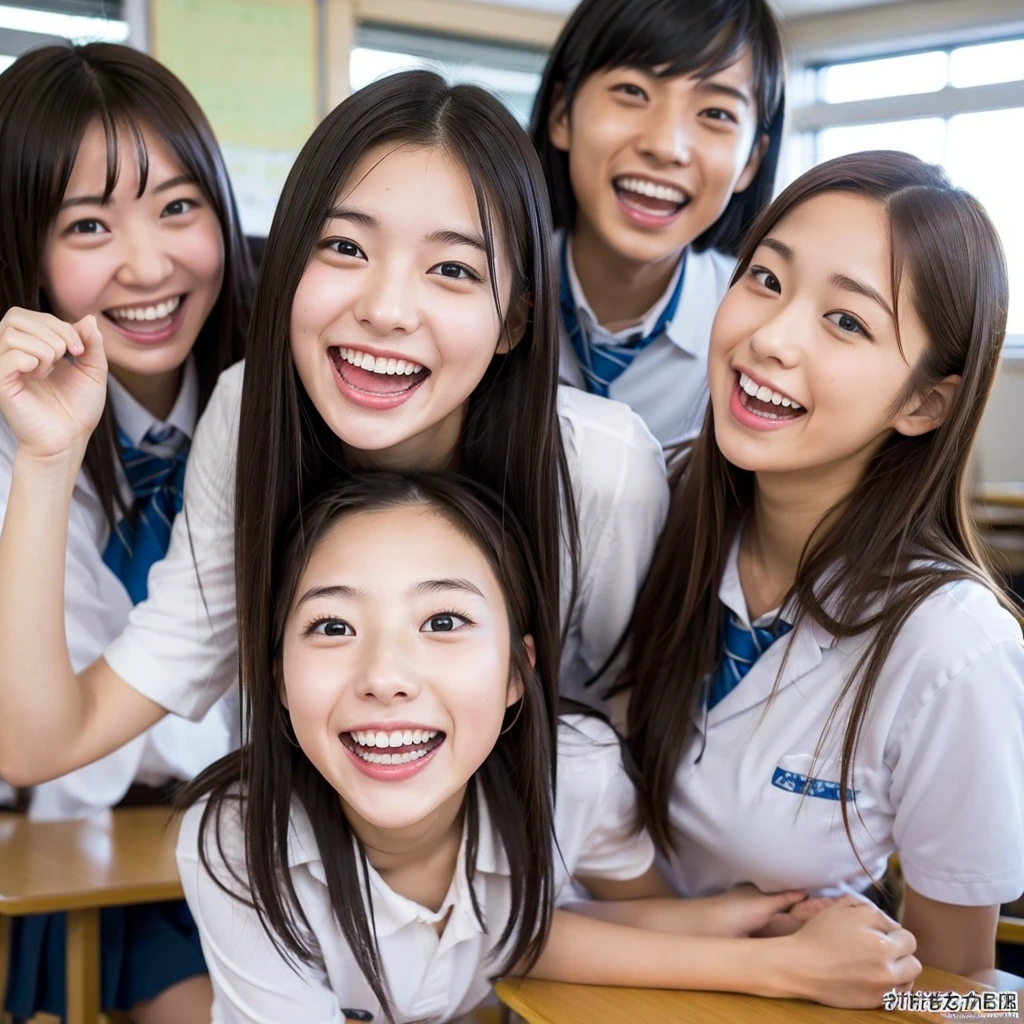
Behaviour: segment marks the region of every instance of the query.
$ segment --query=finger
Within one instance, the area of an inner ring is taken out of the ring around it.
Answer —
[[[908,989],[920,974],[923,968],[921,963],[914,955],[907,955],[896,961],[892,967],[892,976],[895,988]]]
[[[791,890],[783,892],[769,895],[764,897],[768,902],[769,909],[774,907],[777,913],[789,910],[806,899],[806,891]]]
[[[51,314],[17,308],[13,308],[5,319],[11,329],[40,339],[53,346],[58,357],[63,355],[68,349],[78,345],[77,335],[71,325]]]
[[[7,381],[13,374],[28,375],[34,372],[40,364],[38,358],[21,350],[12,350],[0,355],[0,380]]]
[[[897,929],[886,936],[886,940],[889,944],[895,956],[900,957],[912,954],[916,951],[916,937],[909,931],[899,926]]]
[[[26,334],[17,329],[9,334],[9,343],[12,349],[24,352],[33,356],[38,360],[40,371],[48,372],[62,353],[64,347],[59,345],[60,351],[56,348],[50,339],[45,340],[35,334]]]
[[[78,362],[84,366],[106,369],[107,363],[100,330],[95,316],[90,314],[80,320],[72,326],[81,342],[81,351],[75,355]]]
[[[835,901],[833,898],[825,897],[816,897],[804,900],[794,906],[791,912],[798,920],[805,922],[816,916],[820,913],[834,905]]]

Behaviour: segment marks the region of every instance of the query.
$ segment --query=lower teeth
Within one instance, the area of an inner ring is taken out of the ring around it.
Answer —
[[[355,753],[363,760],[373,764],[392,765],[409,763],[425,756],[429,751],[425,749],[403,753],[392,754],[388,753],[364,752],[356,748]]]

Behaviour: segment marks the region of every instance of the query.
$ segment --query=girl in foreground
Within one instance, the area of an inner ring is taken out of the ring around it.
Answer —
[[[799,887],[820,894],[868,890],[897,851],[907,887],[901,921],[915,934],[922,962],[964,975],[992,967],[999,906],[1024,890],[1024,661],[1020,617],[986,567],[970,507],[969,460],[1000,359],[1008,301],[1007,271],[996,232],[978,201],[950,184],[943,171],[900,152],[859,153],[817,167],[792,184],[754,225],[714,325],[709,366],[711,405],[702,433],[673,472],[673,510],[633,618],[632,657],[622,684],[629,692],[628,739],[644,778],[646,821],[685,895],[709,895],[749,880],[766,891]]]
[[[841,1005],[876,1006],[887,989],[909,983],[918,971],[912,937],[871,906],[850,900],[823,910],[787,938],[742,939],[782,914],[802,921],[818,908],[793,892],[766,896],[749,887],[710,900],[628,899],[652,891],[653,847],[645,831],[634,830],[635,798],[614,733],[597,718],[562,717],[553,746],[543,678],[559,661],[557,608],[530,557],[528,539],[498,498],[457,478],[369,473],[327,491],[295,520],[274,560],[275,592],[262,602],[259,627],[241,641],[247,715],[244,745],[192,784],[177,846],[180,874],[203,938],[215,991],[214,1022],[339,1022],[344,1019],[451,1020],[471,1011],[488,993],[491,975],[509,972],[584,983],[712,988],[814,998]],[[556,909],[573,901],[572,877],[611,902]],[[253,567],[241,566],[239,590],[260,586]],[[557,798],[552,789],[552,760],[557,762]]]

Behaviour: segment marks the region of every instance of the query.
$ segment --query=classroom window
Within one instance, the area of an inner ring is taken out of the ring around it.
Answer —
[[[500,98],[523,125],[527,124],[546,55],[540,50],[389,28],[361,23],[357,30],[355,45],[350,56],[350,86],[355,91],[386,74],[423,66],[438,71],[451,81],[469,82],[483,86]]]
[[[125,18],[123,0],[31,0],[25,3],[18,0],[7,0],[0,4],[0,30],[4,35],[22,33],[35,36],[49,36],[71,40],[76,42],[95,41],[122,43],[129,38],[129,26]]]
[[[809,143],[803,145],[803,166],[864,149],[899,149],[945,167],[953,183],[969,190],[984,204],[1001,235],[1010,273],[1009,349],[1024,353],[1024,192],[1020,187],[1020,147],[1024,132],[1024,39],[1009,39],[823,66],[813,69],[813,102],[793,116],[797,129]]]

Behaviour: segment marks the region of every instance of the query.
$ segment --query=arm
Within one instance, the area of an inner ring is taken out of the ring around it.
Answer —
[[[995,968],[995,941],[1000,905],[978,906],[959,906],[932,900],[909,888],[906,891],[902,925],[913,933],[917,939],[919,959],[926,965],[964,976]]]
[[[868,1008],[878,1006],[887,991],[909,985],[921,970],[913,954],[914,938],[875,908],[852,900],[824,910],[795,935],[771,939],[708,938],[667,934],[596,920],[564,910],[555,911],[547,945],[530,976],[567,983],[743,992],[762,996],[786,998],[806,998],[835,1006]]]
[[[50,316],[14,309],[0,321],[0,409],[18,442],[0,545],[0,709],[0,775],[16,785],[26,785],[59,775],[91,758],[112,750],[155,722],[162,712],[108,674],[94,673],[81,685],[70,664],[64,621],[64,577],[71,497],[87,442],[103,408],[106,394],[106,362],[99,333],[91,317],[72,327]],[[90,740],[99,716],[111,736],[100,750]],[[62,357],[74,352],[74,361]]]

